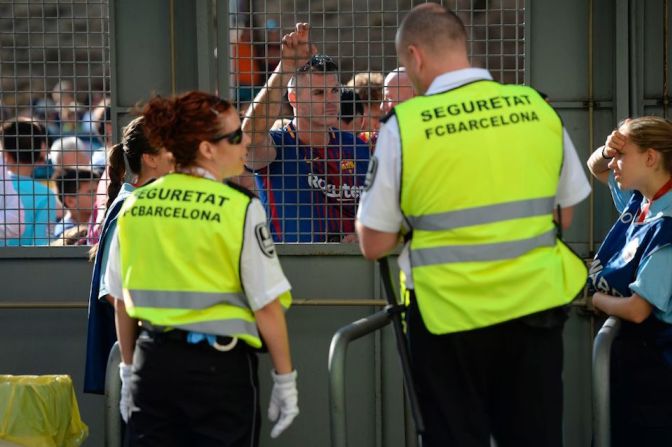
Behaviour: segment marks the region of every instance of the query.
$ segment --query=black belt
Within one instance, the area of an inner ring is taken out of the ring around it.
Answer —
[[[182,343],[194,346],[204,343],[208,344],[208,340],[204,338],[200,343],[189,343],[188,338],[189,332],[179,329],[171,329],[155,326],[142,320],[141,325],[141,334],[145,334],[150,338],[154,340],[168,341]],[[217,335],[216,338],[215,344],[210,346],[219,351],[223,351],[224,352],[232,350],[238,346],[244,346],[247,344],[235,337]],[[164,330],[157,330],[160,328]]]

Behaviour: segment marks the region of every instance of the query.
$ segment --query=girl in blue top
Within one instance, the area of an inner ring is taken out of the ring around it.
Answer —
[[[116,228],[117,216],[124,201],[138,185],[142,185],[173,170],[173,156],[165,148],[157,149],[151,146],[144,134],[143,118],[139,117],[130,122],[124,130],[122,143],[112,147],[109,155],[108,166],[109,180],[106,212],[98,245],[91,250],[95,255],[89,302],[86,367],[84,391],[88,393],[104,394],[105,372],[109,353],[116,339],[113,303],[109,297],[104,278],[109,250],[109,243]]]
[[[672,157],[672,122],[658,117],[649,116],[626,121],[608,137],[605,146],[596,150],[588,161],[589,170],[599,180],[608,184],[615,204],[621,215],[608,233],[592,264],[588,284],[593,293],[594,307],[623,320],[622,328],[612,348],[611,383],[611,408],[612,446],[644,445],[649,446],[668,446],[672,437]]]

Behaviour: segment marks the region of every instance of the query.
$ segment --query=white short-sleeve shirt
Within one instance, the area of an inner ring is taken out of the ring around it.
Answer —
[[[396,116],[391,116],[381,127],[376,145],[375,157],[377,164],[374,180],[367,191],[361,195],[357,216],[360,223],[371,229],[383,232],[395,233],[408,226],[404,221],[399,202],[401,167],[401,143]],[[591,192],[590,185],[574,146],[567,132],[563,128],[563,146],[564,158],[556,196],[556,205],[563,207],[570,207],[584,200]],[[487,69],[468,68],[443,74],[435,79],[427,91],[427,95],[434,94],[456,88],[462,85],[480,80],[493,80]],[[408,246],[405,246],[399,258],[399,265],[406,275],[407,287],[413,287]]]
[[[255,229],[259,225],[266,225],[266,216],[262,205],[257,198],[251,200],[245,222],[243,246],[241,256],[241,280],[250,308],[255,312],[270,303],[283,293],[291,289],[289,282],[283,272],[274,249],[270,251],[272,240],[261,240],[257,237]],[[116,229],[110,246],[109,258],[105,275],[110,295],[118,299],[123,299],[120,250],[117,230]]]

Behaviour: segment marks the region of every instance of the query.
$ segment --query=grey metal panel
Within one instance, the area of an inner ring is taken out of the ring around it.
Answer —
[[[180,93],[198,88],[199,81],[198,76],[197,24],[196,15],[196,2],[190,1],[187,2],[178,0],[173,2],[175,9],[174,14],[175,26],[174,30],[175,48],[175,78],[176,93]]]
[[[17,250],[0,251],[0,280],[6,286],[0,301],[0,373],[25,374],[67,373],[72,376],[83,419],[90,426],[91,434],[87,446],[103,446],[103,401],[102,397],[82,394],[86,336],[87,302],[91,268],[84,247],[21,249],[28,255],[22,258]],[[329,438],[327,361],[329,342],[338,328],[380,309],[369,306],[331,307],[296,306],[287,313],[294,362],[298,371],[301,413],[294,426],[278,440],[271,441],[268,435],[271,425],[265,418],[271,386],[269,371],[271,366],[266,355],[260,356],[261,408],[264,419],[262,430],[262,446],[328,445]],[[352,345],[348,356],[347,389],[350,446],[405,446],[402,386],[392,333],[363,338]],[[374,298],[378,288],[374,281],[373,263],[365,261],[358,255],[322,256],[286,255],[281,259],[290,282],[294,285],[294,296],[299,299]],[[26,302],[76,303],[83,307],[76,309],[44,309],[30,310],[2,309],[3,305],[12,302]]]
[[[663,0],[648,0],[643,3],[644,11],[644,21],[646,25],[643,36],[643,54],[642,61],[644,69],[644,97],[661,99],[663,88]]]
[[[587,50],[586,39],[587,7],[584,1],[555,2],[551,1],[535,1],[531,11],[530,21],[527,25],[530,29],[530,47],[526,57],[526,64],[530,66],[528,84],[546,93],[552,99],[569,99],[584,98],[587,90]]]
[[[616,25],[616,32],[615,45],[619,50],[616,54],[616,64],[615,69],[616,89],[614,93],[614,98],[616,102],[616,116],[619,120],[627,117],[631,115],[629,94],[630,84],[630,54],[629,50],[630,46],[629,37],[630,30],[629,11],[629,0],[616,0],[616,13],[615,17]]]
[[[617,50],[614,44],[615,34],[615,21],[614,0],[592,0],[593,6],[593,66],[594,88],[594,97],[598,100],[613,100],[615,85],[614,69]],[[600,136],[596,135],[599,141]]]
[[[171,93],[171,76],[170,65],[171,61],[170,42],[170,25],[169,2],[164,0],[117,0],[112,3],[115,21],[109,24],[114,31],[114,39],[111,43],[111,49],[117,65],[113,67],[113,79],[115,78],[117,101],[116,106],[124,108],[131,107],[140,100],[147,98],[151,92],[167,95]]]
[[[592,424],[591,393],[592,388],[590,371],[591,371],[592,328],[590,315],[581,310],[573,309],[566,324],[564,332],[564,368],[563,372],[564,394],[564,445],[574,447],[591,447]]]

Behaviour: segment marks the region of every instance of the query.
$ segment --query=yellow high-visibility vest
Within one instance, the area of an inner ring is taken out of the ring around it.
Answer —
[[[479,81],[435,95],[416,97],[395,107],[401,138],[401,177],[400,208],[413,229],[410,244],[411,272],[418,304],[425,326],[436,335],[484,327],[568,303],[583,289],[587,275],[585,263],[557,238],[552,213],[563,160],[563,130],[560,118],[535,90],[524,86],[504,85],[491,81]]]
[[[252,196],[241,189],[208,179],[175,173],[167,175],[135,191],[126,201],[120,213],[118,225],[123,280],[124,298],[128,314],[132,317],[148,321],[152,324],[211,334],[238,337],[254,347],[260,347],[261,343],[254,316],[243,290],[240,274],[240,266],[246,214]],[[289,307],[291,297],[288,292],[281,297],[282,306]]]

